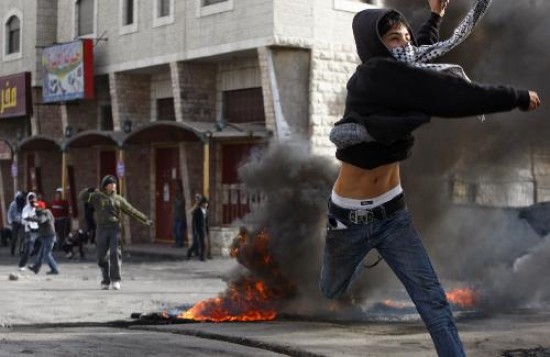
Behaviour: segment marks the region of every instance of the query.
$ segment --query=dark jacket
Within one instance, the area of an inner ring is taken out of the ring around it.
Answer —
[[[192,213],[192,229],[193,237],[199,238],[203,238],[207,235],[209,230],[208,225],[208,218],[207,214],[204,214],[200,206],[197,206]]]
[[[447,118],[465,117],[511,110],[515,108],[527,109],[529,105],[529,95],[527,91],[505,86],[490,86],[468,82],[461,78],[427,69],[419,68],[394,60],[378,33],[378,23],[385,14],[396,10],[377,9],[363,11],[357,14],[353,22],[353,27],[358,53],[363,63],[359,65],[347,85],[346,105],[343,119],[336,124],[355,122],[364,125],[377,142],[362,143],[337,150],[336,157],[342,161],[366,169],[370,169],[386,164],[403,160],[409,157],[414,141],[411,132],[421,125],[429,122],[432,115]],[[435,39],[428,36],[423,41]]]

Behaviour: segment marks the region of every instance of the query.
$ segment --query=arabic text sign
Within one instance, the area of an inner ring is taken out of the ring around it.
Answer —
[[[57,102],[74,100],[79,99],[89,99],[93,98],[93,44],[91,39],[86,39],[73,42],[51,46],[44,49],[42,56],[43,76],[43,98],[44,102]]]
[[[31,98],[31,92],[30,73],[26,72],[0,78],[0,118],[5,118],[30,115],[32,111]]]

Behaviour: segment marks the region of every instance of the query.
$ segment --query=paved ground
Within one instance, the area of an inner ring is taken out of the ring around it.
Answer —
[[[205,262],[183,260],[184,250],[175,250],[166,246],[129,246],[125,259],[123,289],[119,291],[99,291],[99,270],[93,260],[69,261],[58,255],[61,274],[56,276],[23,272],[17,280],[9,280],[9,275],[16,272],[16,259],[9,256],[6,248],[0,248],[0,356],[34,355],[39,356],[189,356],[276,356],[280,355],[305,356],[435,356],[431,342],[422,324],[414,317],[405,321],[384,322],[368,320],[324,319],[300,316],[282,316],[274,322],[240,323],[164,323],[130,318],[131,314],[140,312],[151,313],[179,307],[184,309],[199,301],[214,297],[225,289],[224,278],[237,264],[229,259],[219,258]],[[550,356],[550,309],[520,311],[488,317],[477,314],[459,314],[458,325],[469,356]]]

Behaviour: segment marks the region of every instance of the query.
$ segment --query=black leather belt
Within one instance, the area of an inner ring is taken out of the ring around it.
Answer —
[[[365,224],[373,222],[375,220],[382,220],[406,206],[405,197],[404,193],[401,193],[389,201],[379,206],[377,206],[371,209],[349,209],[338,206],[331,201],[329,201],[329,213],[342,222],[350,222],[356,224]]]

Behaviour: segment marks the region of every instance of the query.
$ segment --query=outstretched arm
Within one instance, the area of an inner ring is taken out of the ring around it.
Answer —
[[[419,111],[432,115],[442,117],[462,117],[508,111],[518,108],[522,110],[529,110],[536,109],[540,102],[536,93],[501,85],[495,86],[484,85],[466,81],[460,78],[430,70],[417,68],[394,61],[382,59],[370,60],[366,65],[359,67],[355,78],[348,83],[348,101],[358,101],[356,105],[362,106],[361,101],[370,106],[388,108],[400,111]]]
[[[136,219],[142,223],[146,225],[151,225],[152,221],[144,214],[138,210],[129,203],[123,198],[119,196],[118,198],[122,212]]]

